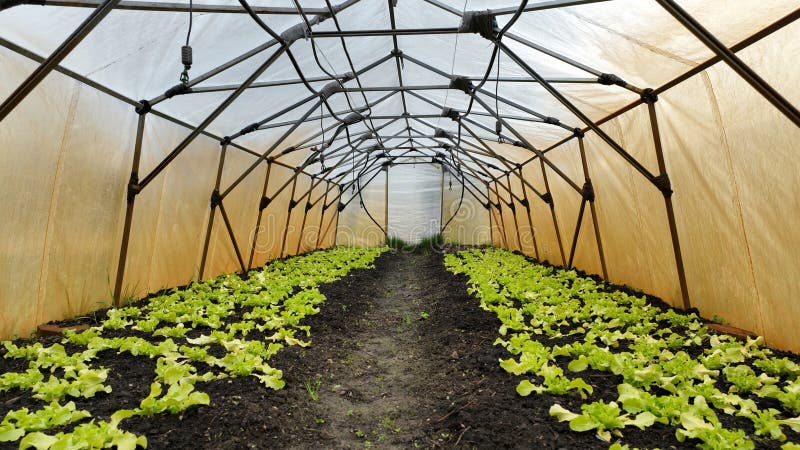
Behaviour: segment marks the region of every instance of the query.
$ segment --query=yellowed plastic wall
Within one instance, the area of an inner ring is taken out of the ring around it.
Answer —
[[[13,113],[0,122],[0,178],[9,189],[0,198],[0,278],[0,337],[27,336],[37,324],[52,318],[78,314],[109,303],[109,280],[114,278],[113,268],[119,246],[118,240],[126,181],[128,177],[135,119],[127,105],[108,101],[92,89],[61,76],[51,76],[44,80],[38,89],[30,94]],[[0,49],[0,66],[9,82],[0,83],[0,97],[5,98],[35,67],[33,62]],[[106,102],[104,122],[107,126],[88,133],[78,125],[95,116],[95,109],[99,102]],[[103,175],[93,178],[84,176],[89,169]]]
[[[462,188],[459,177],[452,177],[452,188],[450,188],[449,179],[449,173],[445,178],[445,187],[443,193],[444,219],[445,224],[452,217],[450,222],[444,230],[443,235],[446,241],[467,245],[484,245],[490,243],[489,218],[489,213],[484,206],[485,200],[475,198],[468,189],[464,189],[462,199]],[[480,181],[472,180],[473,184],[485,195],[486,190]],[[470,189],[476,189],[466,181],[466,186]],[[478,196],[482,194],[476,192]]]
[[[381,171],[368,184],[364,184],[373,176],[374,172],[366,175],[362,181],[362,189],[360,198],[358,194],[359,188],[357,184],[354,192],[352,187],[346,190],[341,201],[346,203],[355,195],[343,211],[339,213],[338,225],[336,231],[336,244],[348,246],[379,246],[385,243],[386,237],[384,232],[386,225],[386,171]],[[381,226],[379,226],[368,216],[370,215]],[[360,202],[363,198],[363,208]]]
[[[661,95],[656,105],[667,169],[673,185],[675,213],[691,303],[706,317],[718,316],[730,324],[764,335],[771,346],[800,352],[800,305],[793,299],[800,288],[800,227],[794,226],[800,214],[800,198],[793,190],[800,182],[796,159],[800,131],[727,66],[718,64]],[[590,132],[585,139],[588,169],[595,188],[597,217],[610,279],[655,294],[674,306],[681,306],[681,295],[663,195],[595,135]],[[739,53],[742,58],[794,104],[800,104],[800,74],[786,67],[785,62],[800,58],[799,25],[794,24]],[[654,174],[658,172],[647,107],[640,106],[603,125],[603,129]],[[555,201],[555,213],[568,259],[581,199],[577,192],[550,168],[544,169]],[[574,265],[591,273],[601,273],[599,255],[590,213],[587,207],[577,244]],[[558,263],[560,258],[552,252],[557,244],[549,208],[540,201],[532,201],[531,213],[542,258]],[[579,186],[584,183],[576,139],[549,152],[546,156]],[[537,160],[524,167],[526,178],[534,187],[544,189],[542,170]],[[508,247],[516,249],[513,238],[508,240]],[[507,229],[506,237],[515,234]]]
[[[0,179],[14,188],[14,194],[0,197],[0,210],[4,211],[0,244],[0,338],[29,335],[40,323],[72,317],[111,304],[124,219],[126,188],[130,174],[137,116],[130,106],[60,74],[52,72],[0,125]],[[210,209],[209,201],[220,157],[220,143],[201,135],[136,197],[123,289],[124,299],[134,299],[156,290],[184,284],[197,278]],[[244,262],[248,263],[267,166],[261,163],[223,202]],[[146,119],[139,175],[147,174],[190,131],[151,114]],[[289,203],[290,189],[285,189],[264,212],[254,266],[278,256]],[[241,269],[222,216],[218,208],[210,238],[205,278]],[[5,98],[35,66],[31,61],[0,48],[0,65],[9,79],[0,84],[0,97]],[[226,156],[221,185],[222,191],[257,159],[253,155],[230,148]],[[299,246],[305,201],[293,211],[284,254],[310,250],[316,243],[316,236]],[[268,196],[295,172],[274,164]],[[298,178],[296,198],[301,196],[310,184],[310,178],[302,173]],[[315,233],[322,203],[309,211],[307,222],[313,221]],[[332,232],[321,238],[321,246],[331,246]]]

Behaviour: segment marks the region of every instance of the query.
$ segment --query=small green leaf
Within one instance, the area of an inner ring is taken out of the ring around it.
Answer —
[[[584,415],[580,415],[570,420],[569,425],[573,431],[582,432],[590,430],[597,428],[600,424],[589,417]]]
[[[573,413],[568,410],[564,408],[559,404],[553,404],[549,410],[549,415],[556,418],[560,422],[566,421],[570,421],[580,415]]]

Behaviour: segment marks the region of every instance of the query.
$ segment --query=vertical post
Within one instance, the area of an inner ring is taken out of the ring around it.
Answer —
[[[581,200],[581,203],[574,233],[571,245],[569,257],[567,265],[568,269],[573,267],[573,262],[577,244],[583,219],[583,217],[587,201],[585,198]]]
[[[439,222],[440,235],[444,230],[443,225],[444,227],[444,189],[445,169],[443,164],[441,167],[440,200],[440,224]]]
[[[225,225],[233,246],[237,259],[242,270],[242,272],[246,272],[246,268],[238,245],[230,221],[223,204],[222,201],[219,201],[219,208]]]
[[[523,195],[524,206],[526,210],[526,214],[533,243],[534,248],[534,252],[537,260],[540,260],[539,252],[536,237],[535,229],[532,223],[532,219],[530,209],[530,205],[527,194],[527,189],[525,183],[522,183]],[[523,176],[522,166],[520,163],[518,166],[521,180]]]
[[[493,214],[491,210],[491,201],[487,199],[487,209],[486,207],[489,217],[489,224],[490,238],[490,242],[491,246],[494,246],[494,234],[492,224],[492,220]],[[488,199],[488,194],[487,197]]]
[[[584,190],[584,198],[588,197],[595,235],[601,266],[603,277],[604,279],[608,279],[608,275],[601,237],[595,205],[595,198],[593,186],[589,174],[587,159],[585,154],[584,139],[581,133],[578,138],[582,166],[585,179]]]
[[[656,97],[649,88],[643,96],[648,109],[653,136],[659,169],[659,175],[656,179],[656,184],[663,194],[667,215],[675,258],[684,309],[690,308],[691,306],[685,272],[671,197],[672,193],[671,184],[666,169],[665,163],[655,107]]]
[[[127,257],[128,248],[136,195],[140,192],[138,181],[138,174],[146,115],[149,110],[149,104],[144,103],[142,108],[137,108],[138,119],[131,173],[127,191],[126,211],[125,215],[121,245],[117,269],[113,298],[115,308],[121,306],[121,294]]]
[[[301,225],[298,241],[296,248],[295,254],[300,254],[301,245],[303,241],[303,237],[304,229],[307,219],[308,213],[312,206],[310,199],[311,199],[311,194],[310,192],[308,198],[304,206],[304,216]],[[305,198],[304,196],[300,198]]]
[[[389,165],[384,168],[386,173],[385,182],[385,211],[384,218],[385,228],[384,226],[386,240],[388,241],[389,237],[388,230],[389,203],[388,205],[389,193]]]
[[[287,215],[282,241],[281,248],[280,257],[284,257],[285,246],[287,239],[288,229],[291,217],[295,204],[294,197],[296,190],[297,177],[294,177],[292,187],[288,210]]]
[[[259,205],[259,210],[251,244],[251,248],[247,268],[251,270],[254,257],[255,250],[257,243],[257,239],[260,232],[261,221],[263,216],[263,212],[270,203],[270,199],[266,196],[269,182],[272,164],[272,159],[267,157],[267,168],[261,199]]]
[[[218,166],[217,174],[215,180],[215,185],[211,197],[209,218],[205,238],[198,276],[201,281],[203,280],[212,229],[216,211],[216,209],[219,203],[219,189],[224,166],[227,147],[229,143],[229,139],[224,139],[221,142],[221,149]]]
[[[495,188],[497,199],[497,211],[500,219],[499,223],[502,230],[501,236],[503,245],[507,250],[509,247],[507,237],[507,233],[505,225],[504,220],[502,209],[502,203],[503,201],[499,193],[499,189]],[[495,182],[496,186],[497,184],[496,180]]]
[[[326,180],[326,190],[323,198],[322,203],[319,222],[317,229],[317,236],[315,246],[315,250],[319,249],[320,243],[322,236],[322,226],[324,218],[325,212],[328,206],[327,203],[328,194],[330,190],[329,184]]]
[[[338,241],[338,232],[339,218],[341,210],[340,211],[339,205],[337,205],[334,220],[335,220],[334,233],[333,246],[336,246]],[[341,185],[340,187],[340,195],[341,193]]]
[[[551,215],[555,231],[560,254],[562,262],[562,264],[566,264],[566,260],[559,227],[554,207],[554,202],[549,185],[543,158],[539,158],[544,183],[545,185],[545,193],[543,197],[550,207]]]
[[[506,175],[507,178],[506,183],[507,184],[510,196],[510,207],[513,215],[517,239],[517,244],[521,253],[523,252],[522,247],[517,216],[516,211],[516,207],[514,203],[515,199],[511,186],[510,181],[510,171]]]

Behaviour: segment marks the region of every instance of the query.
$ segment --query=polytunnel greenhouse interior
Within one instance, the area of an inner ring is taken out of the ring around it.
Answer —
[[[800,157],[800,4],[791,0],[0,0],[0,360],[0,448],[39,449],[506,448],[581,449],[800,449],[800,257]]]

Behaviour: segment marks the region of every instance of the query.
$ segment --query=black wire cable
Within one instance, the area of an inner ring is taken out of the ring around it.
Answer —
[[[479,90],[486,82],[493,68],[494,62],[499,50],[499,45],[504,35],[519,18],[528,2],[528,0],[523,0],[515,13],[512,17],[500,31],[494,41],[494,47],[490,61],[484,76],[481,80],[479,84],[472,89],[473,92]],[[474,96],[470,94],[470,101],[467,109],[462,116],[463,117],[470,113],[474,103]]]
[[[456,210],[450,218],[441,228],[442,233],[449,224],[456,216],[460,212],[463,202],[465,190],[465,184],[464,175],[465,174],[461,173],[461,190],[459,202]]]
[[[186,46],[189,46],[190,38],[192,29],[193,19],[193,0],[189,0],[189,25],[186,38]]]

